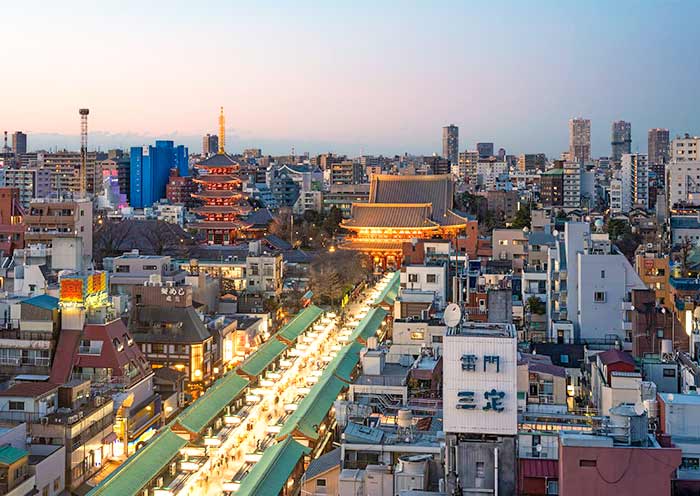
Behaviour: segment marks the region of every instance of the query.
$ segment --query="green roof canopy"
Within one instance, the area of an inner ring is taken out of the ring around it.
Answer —
[[[89,496],[124,496],[137,494],[167,466],[178,453],[180,449],[186,445],[187,441],[173,432],[169,428],[159,434],[143,447],[130,457],[116,470],[97,486],[88,493]]]
[[[392,305],[397,297],[400,284],[400,275],[399,271],[395,271],[392,275],[388,283],[377,298],[373,302],[374,305],[379,305],[385,302],[390,305]]]
[[[179,416],[177,421],[184,427],[192,432],[199,433],[230,403],[242,392],[249,383],[249,381],[239,375],[234,371],[230,371],[223,377],[214,383],[204,394],[194,402]]]
[[[354,340],[353,342],[346,344],[338,353],[329,364],[325,372],[331,373],[344,380],[349,381],[352,372],[356,366],[360,359],[360,352],[363,348],[362,344]]]
[[[17,448],[16,448],[9,444],[5,444],[7,445],[0,446],[0,463],[3,464],[10,465],[29,455],[27,451]]]
[[[291,438],[289,438],[266,449],[261,458],[242,481],[240,487],[236,492],[236,496],[271,496],[279,494],[282,490],[302,456],[309,453],[311,450]]]
[[[311,305],[300,312],[276,334],[291,342],[295,341],[300,335],[304,332],[323,314],[323,310],[315,305]]]
[[[350,340],[353,341],[360,340],[365,341],[370,337],[375,335],[385,317],[387,316],[388,312],[381,308],[377,307],[370,310],[364,318],[360,322],[351,335]]]
[[[288,345],[273,337],[260,346],[257,350],[240,365],[239,369],[247,375],[254,377],[258,376],[287,349]]]
[[[346,384],[332,374],[332,370],[326,369],[318,382],[312,388],[310,392],[300,403],[295,411],[286,421],[277,438],[282,439],[289,436],[295,431],[310,439],[317,439],[319,435],[318,428],[321,424],[333,405],[340,392],[342,391]]]

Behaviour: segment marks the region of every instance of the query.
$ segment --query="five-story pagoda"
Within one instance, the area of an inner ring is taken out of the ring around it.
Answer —
[[[193,211],[201,218],[188,226],[205,233],[207,243],[223,245],[233,244],[240,235],[240,231],[246,229],[249,225],[240,218],[250,213],[250,208],[242,191],[242,182],[239,176],[240,166],[232,157],[225,152],[225,120],[222,106],[219,118],[219,152],[194,165],[198,173],[194,180],[199,186],[199,191],[191,195],[204,203]]]

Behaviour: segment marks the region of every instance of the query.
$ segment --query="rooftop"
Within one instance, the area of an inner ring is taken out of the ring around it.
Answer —
[[[0,397],[39,397],[58,389],[58,385],[44,382],[20,382],[3,391],[0,391]]]
[[[473,336],[490,337],[513,338],[515,335],[515,329],[512,324],[498,323],[464,322],[459,326],[454,328],[450,328],[448,332],[448,336]]]

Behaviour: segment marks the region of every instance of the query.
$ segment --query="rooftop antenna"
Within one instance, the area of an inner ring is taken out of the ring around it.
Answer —
[[[81,121],[81,148],[80,152],[81,156],[80,177],[80,197],[85,199],[86,191],[86,176],[87,178],[86,169],[87,155],[88,121],[89,109],[83,108],[79,109],[79,113]]]
[[[218,154],[225,154],[225,119],[223,105],[221,108],[220,106],[219,127]]]

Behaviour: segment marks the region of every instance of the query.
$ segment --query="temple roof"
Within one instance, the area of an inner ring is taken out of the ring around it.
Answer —
[[[391,204],[412,203],[427,203],[432,205],[432,220],[443,224],[439,219],[447,215],[448,211],[453,208],[453,181],[451,175],[402,176],[377,174],[372,176],[370,186],[369,203],[387,203]]]
[[[356,203],[352,205],[351,218],[343,222],[343,227],[350,228],[356,227],[373,228],[389,227],[390,228],[432,228],[439,226],[430,219],[432,209],[430,203],[408,204],[378,204]]]
[[[206,175],[201,175],[197,177],[193,178],[194,182],[215,184],[218,183],[236,183],[241,182],[240,178],[233,175],[208,174]]]
[[[341,249],[363,251],[396,251],[400,252],[402,249],[403,243],[407,241],[406,239],[377,240],[373,239],[353,238],[348,238],[343,242],[337,246]]]
[[[208,167],[216,167],[235,166],[239,164],[229,155],[225,153],[218,153],[196,164],[197,166]]]

